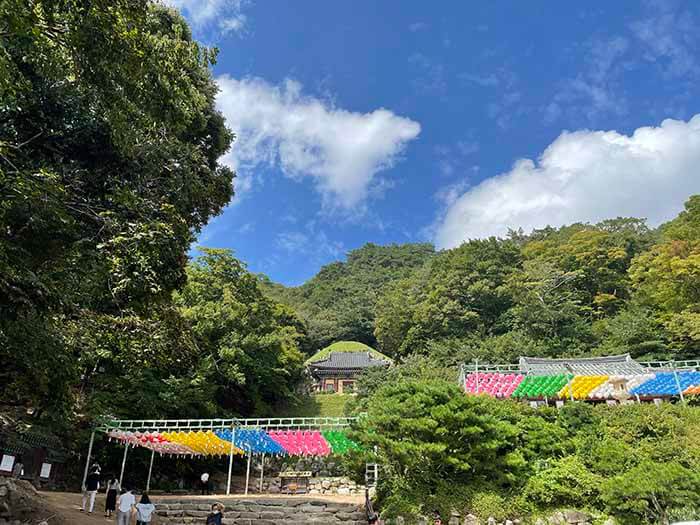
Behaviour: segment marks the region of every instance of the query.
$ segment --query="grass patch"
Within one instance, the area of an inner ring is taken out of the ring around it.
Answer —
[[[307,364],[325,359],[329,357],[332,352],[355,352],[370,353],[374,358],[388,360],[388,357],[376,350],[363,343],[354,341],[338,341],[326,347],[315,354],[306,361]]]
[[[283,411],[282,417],[343,417],[345,406],[352,396],[348,394],[317,394],[303,398]]]

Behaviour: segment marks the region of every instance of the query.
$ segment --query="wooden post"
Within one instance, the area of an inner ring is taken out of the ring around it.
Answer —
[[[93,448],[95,434],[95,430],[93,430],[89,442],[89,446],[85,466],[84,473],[81,486],[81,491],[85,486],[87,477]]]

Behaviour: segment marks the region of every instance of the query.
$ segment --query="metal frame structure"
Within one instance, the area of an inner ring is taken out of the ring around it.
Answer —
[[[683,393],[678,375],[678,371],[700,371],[700,360],[668,360],[664,361],[638,361],[636,362],[649,372],[673,372],[681,402],[685,404],[685,398]],[[520,364],[487,364],[481,363],[476,358],[473,363],[464,363],[460,365],[458,380],[460,384],[460,388],[466,392],[466,381],[468,373],[518,373],[526,376],[530,374],[528,370],[522,370]],[[569,380],[568,386],[571,397],[571,401],[573,401],[573,395],[571,387],[571,380]],[[564,365],[570,373],[574,373],[570,366]],[[477,378],[477,393],[479,393],[479,387]],[[637,400],[639,403],[639,396],[637,395]]]
[[[528,376],[528,372],[522,370],[519,364],[485,364],[477,361],[473,363],[463,363],[460,367],[460,379],[466,378],[466,374],[476,372],[482,372],[486,373],[490,372],[499,373],[519,373]],[[689,370],[696,371],[700,371],[700,360],[685,360],[679,361],[669,360],[667,361],[637,361],[637,363],[643,367],[652,371],[656,370],[660,372],[673,370],[684,371]]]
[[[231,430],[232,436],[229,459],[226,495],[230,495],[234,452],[236,448],[235,443],[235,435],[236,429],[242,429],[271,430],[282,429],[292,430],[345,428],[350,426],[360,418],[354,417],[309,417],[305,418],[249,418],[241,419],[237,418],[225,419],[154,419],[124,420],[120,419],[106,420],[94,428],[91,434],[85,466],[82,485],[84,486],[87,478],[96,433],[102,433],[106,434],[111,431],[154,432]],[[254,452],[247,450],[247,460],[245,494],[248,495],[251,463]],[[125,469],[129,444],[125,442],[119,481],[121,486]],[[147,492],[150,488],[150,482],[155,454],[155,450],[152,450],[146,487]],[[262,453],[260,488],[262,489],[264,470],[264,453]]]

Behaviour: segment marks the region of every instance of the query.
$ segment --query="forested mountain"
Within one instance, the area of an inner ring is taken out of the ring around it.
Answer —
[[[639,358],[683,358],[700,356],[700,319],[698,287],[700,280],[700,195],[689,199],[683,214],[656,230],[650,229],[642,218],[615,218],[595,224],[576,224],[530,232],[514,231],[505,239],[471,240],[454,249],[435,252],[429,244],[381,246],[369,244],[348,254],[347,261],[328,264],[313,278],[298,288],[286,288],[261,277],[265,291],[272,297],[291,306],[306,321],[307,345],[316,349],[334,340],[353,339],[377,346],[380,351],[396,358],[426,353],[445,365],[476,358],[488,361],[511,361],[524,354],[547,356],[588,355],[628,352]]]
[[[344,340],[356,340],[375,347],[375,316],[376,304],[388,284],[411,275],[413,271],[423,267],[434,255],[434,248],[428,244],[412,244],[381,246],[370,243],[348,253],[346,261],[332,263],[323,267],[316,276],[301,286],[288,288],[272,282],[265,276],[260,276],[261,283],[268,294],[277,300],[291,306],[306,322],[308,330],[306,345],[308,353],[312,353],[335,341]]]

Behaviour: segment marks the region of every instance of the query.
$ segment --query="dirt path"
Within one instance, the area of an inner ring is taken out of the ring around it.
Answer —
[[[104,510],[105,498],[104,494],[97,494],[93,515],[80,512],[81,500],[81,494],[77,493],[53,492],[40,492],[53,508],[65,519],[66,523],[73,525],[97,525],[117,522],[115,516],[109,519],[104,516]],[[215,499],[224,503],[228,500],[253,499],[307,499],[319,500],[337,503],[352,503],[361,504],[364,500],[362,496],[314,495],[302,495],[298,496],[278,495],[252,494],[248,496],[237,495],[231,496],[219,495],[203,496],[175,495],[153,496],[154,501],[160,501],[172,499],[199,499],[208,500]]]

